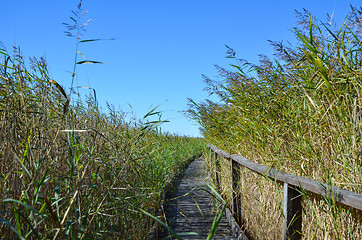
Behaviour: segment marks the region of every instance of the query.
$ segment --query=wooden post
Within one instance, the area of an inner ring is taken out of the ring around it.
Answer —
[[[292,187],[288,184],[284,182],[284,190],[283,213],[284,217],[283,222],[283,235],[282,240],[300,240],[302,237],[301,233],[302,227],[302,209],[301,202],[302,196],[300,192],[296,187]]]
[[[214,152],[215,162],[215,183],[217,188],[220,188],[220,184],[219,179],[218,171],[220,171],[220,165],[218,160],[218,156],[216,152]]]
[[[240,180],[240,164],[235,161],[231,159],[232,187],[232,212],[238,224],[241,225],[241,199],[240,190],[238,184]]]

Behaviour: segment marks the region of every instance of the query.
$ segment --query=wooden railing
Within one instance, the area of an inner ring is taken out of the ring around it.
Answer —
[[[230,160],[231,162],[232,190],[233,188],[232,201],[232,212],[235,218],[241,220],[241,198],[240,191],[238,191],[238,182],[240,179],[240,167],[243,166],[270,179],[280,182],[284,184],[283,215],[283,240],[289,239],[294,240],[301,239],[302,223],[302,208],[301,203],[303,192],[307,191],[329,198],[353,208],[362,211],[362,194],[360,194],[332,186],[306,178],[282,172],[251,161],[239,155],[231,155],[219,149],[214,146],[208,145],[208,148],[215,154],[215,169],[214,176],[217,186],[219,186],[220,177],[219,179],[220,164],[217,157],[220,156]]]

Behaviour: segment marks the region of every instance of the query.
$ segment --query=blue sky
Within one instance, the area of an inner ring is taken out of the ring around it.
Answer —
[[[332,0],[274,1],[266,0],[255,1],[173,0],[135,1],[113,0],[83,0],[83,8],[89,11],[84,18],[93,20],[88,24],[84,39],[101,38],[117,38],[113,41],[103,41],[81,44],[80,50],[87,59],[106,62],[108,64],[90,65],[79,65],[78,70],[78,85],[91,87],[96,89],[98,100],[104,108],[106,101],[127,112],[132,105],[132,111],[140,118],[151,108],[161,104],[159,108],[163,113],[163,118],[170,121],[162,126],[163,130],[189,136],[199,136],[198,126],[184,117],[180,111],[185,110],[188,97],[200,101],[208,97],[203,90],[204,86],[201,74],[214,78],[217,74],[213,65],[227,66],[231,62],[225,58],[225,43],[236,50],[239,57],[257,63],[258,54],[272,55],[272,49],[267,40],[295,42],[292,28],[296,25],[295,10],[307,9],[314,15],[325,21],[327,13],[334,13],[334,17],[340,24],[349,10],[349,4],[360,7],[360,1]],[[74,58],[75,40],[64,35],[65,27],[60,23],[69,21],[71,10],[76,10],[77,0],[54,1],[44,0],[16,0],[8,1],[2,0],[0,19],[2,26],[0,40],[10,53],[13,45],[20,46],[25,57],[46,56],[52,78],[67,88],[72,81],[69,73],[72,69]]]

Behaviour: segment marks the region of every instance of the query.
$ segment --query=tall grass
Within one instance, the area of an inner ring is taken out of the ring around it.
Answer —
[[[107,115],[103,112],[93,95],[88,95],[84,101],[79,99],[73,105],[70,97],[61,85],[49,77],[47,65],[44,58],[30,60],[29,68],[19,50],[15,49],[15,55],[11,56],[3,48],[0,52],[0,174],[0,238],[11,239],[145,239],[152,226],[153,220],[138,211],[142,209],[152,213],[158,209],[163,188],[191,156],[200,153],[204,147],[202,139],[177,136],[160,132],[158,125],[164,121],[153,121],[150,117],[160,115],[154,108],[142,119],[129,121],[124,113],[109,105]]]
[[[282,42],[270,42],[275,50],[275,58],[271,59],[261,55],[259,64],[252,64],[244,60],[236,58],[234,50],[228,47],[228,56],[233,62],[233,70],[217,67],[222,82],[205,78],[209,93],[219,96],[220,102],[205,101],[200,103],[190,100],[188,114],[199,122],[206,140],[230,153],[237,153],[262,164],[290,173],[303,176],[362,194],[362,123],[361,119],[362,107],[361,69],[362,59],[361,37],[362,29],[362,9],[351,7],[351,11],[343,23],[339,26],[330,19],[324,22],[314,18],[307,12],[298,13],[299,25],[294,30],[298,46],[286,45]],[[240,186],[243,193],[243,206],[244,215],[243,224],[250,237],[257,239],[281,238],[280,220],[282,216],[281,201],[282,185],[255,177],[249,170],[243,169]],[[321,198],[305,192],[303,238],[308,239],[361,239],[362,233],[361,212],[336,203],[333,199]],[[227,197],[231,195],[227,182],[224,186]],[[229,168],[224,161],[222,168]]]

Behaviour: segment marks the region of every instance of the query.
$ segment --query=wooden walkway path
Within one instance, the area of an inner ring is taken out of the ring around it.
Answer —
[[[182,239],[206,239],[210,230],[216,213],[215,206],[215,199],[204,189],[209,189],[206,184],[211,182],[203,166],[203,160],[199,159],[192,162],[186,170],[183,177],[179,181],[177,188],[166,196],[167,202],[164,209],[166,218],[169,226],[177,233],[194,232],[198,233],[200,236],[188,236],[182,235]],[[224,213],[224,215],[213,239],[238,239],[236,235],[234,235]],[[176,239],[171,237],[167,230],[163,229],[158,239]]]

